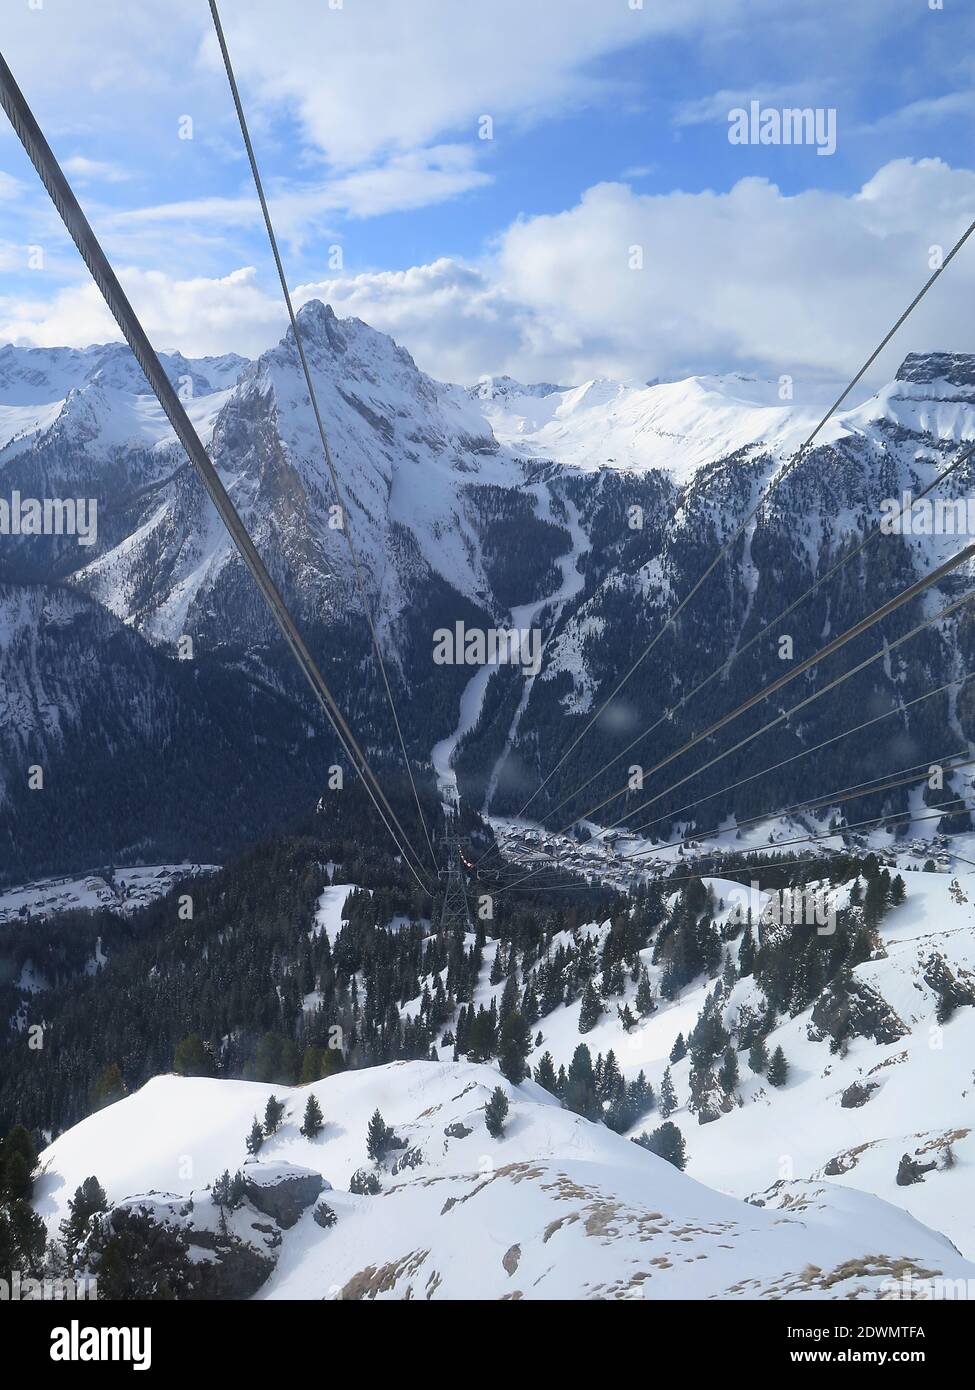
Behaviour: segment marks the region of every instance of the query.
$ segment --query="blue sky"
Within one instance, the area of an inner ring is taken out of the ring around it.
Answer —
[[[732,370],[833,380],[854,369],[929,273],[931,247],[948,246],[975,214],[972,131],[975,108],[975,12],[957,0],[932,9],[927,0],[644,0],[495,0],[467,5],[450,0],[225,0],[223,18],[297,299],[319,296],[395,335],[433,375],[468,381],[485,372],[577,382],[595,374],[644,378]],[[157,343],[191,352],[259,351],[280,336],[284,316],[222,69],[203,0],[172,0],[162,24],[150,3],[5,0],[3,49]],[[89,343],[115,334],[11,131],[0,139],[0,338],[44,345]],[[969,305],[975,279],[970,248],[877,370],[888,377],[905,350],[929,347],[972,348]],[[755,99],[765,108],[806,107],[836,110],[836,153],[823,157],[810,145],[731,145],[728,112]],[[179,139],[180,119],[192,116],[192,139]],[[478,138],[484,115],[493,121],[492,139]]]

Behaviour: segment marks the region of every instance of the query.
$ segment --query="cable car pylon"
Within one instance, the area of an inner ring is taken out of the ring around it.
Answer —
[[[444,882],[444,895],[440,917],[440,933],[467,932],[473,933],[474,929],[461,862],[459,837],[452,828],[452,819],[448,817],[443,838],[444,853],[443,860],[446,867],[439,869],[439,876]]]

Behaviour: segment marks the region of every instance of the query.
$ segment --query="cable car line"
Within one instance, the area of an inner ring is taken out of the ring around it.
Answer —
[[[744,738],[738,739],[740,741],[719,753],[705,763],[691,771],[664,790],[642,802],[617,820],[613,821],[609,826],[602,827],[594,837],[598,840],[599,836],[607,834],[632,816],[636,816],[641,811],[661,800],[664,796],[668,796],[672,791],[676,791],[677,787],[681,787],[705,771],[728,758],[745,746],[777,726],[777,724],[781,724],[806,706],[817,701],[834,689],[836,689],[837,685],[842,685],[852,677],[857,676],[860,672],[886,656],[888,656],[900,646],[909,641],[927,628],[932,626],[942,620],[955,610],[969,602],[975,598],[975,590],[966,594],[962,594],[961,598],[955,599],[937,612],[912,628],[901,637],[892,642],[888,642],[871,655],[867,657],[858,664],[849,670],[843,672],[828,684],[806,696],[788,709],[782,711],[772,720],[753,731]],[[677,752],[662,760],[658,767],[664,766],[682,753],[685,749],[677,749]],[[687,746],[693,746],[696,742],[700,742],[700,738],[691,739],[691,744]],[[569,826],[565,826],[566,830],[577,821],[570,821]],[[584,815],[580,820],[588,819]],[[613,801],[613,795],[608,801]],[[759,698],[761,698],[761,692],[759,692]],[[659,769],[652,769],[653,772]],[[975,549],[974,545],[971,549]],[[847,634],[843,634],[845,638]],[[706,733],[703,737],[707,737]]]
[[[799,464],[825,425],[863,377],[975,230],[974,220],[957,240],[944,258],[808,436],[792,459],[786,463],[686,595],[669,614],[662,626],[532,794],[517,813],[519,819],[598,720],[668,630],[674,627],[677,619],[758,515],[770,495]]]
[[[637,745],[680,712],[690,701],[713,681],[725,674],[740,657],[794,611],[844,566],[859,555],[883,530],[879,523],[854,549],[843,555],[790,605],[742,645],[738,646],[726,660],[660,716],[610,760],[545,813],[545,818],[552,816],[618,762]],[[966,462],[975,456],[975,445],[964,451],[923,489],[912,497],[912,501],[920,501]],[[492,846],[483,855],[482,860],[494,851]]]
[[[424,891],[428,890],[402,845],[412,846],[300,633],[285,602],[255,546],[107,258],[2,54],[0,54],[0,102],[75,244],[198,475],[335,734],[410,872]]]
[[[350,515],[344,499],[297,320],[264,190],[224,32],[215,0],[210,0],[210,9],[216,35],[223,59],[248,159],[294,338],[333,490],[340,509],[343,524],[341,528],[346,537],[360,599],[369,629],[373,647],[416,805],[418,815],[435,872],[438,866],[430,834],[426,823],[395,704],[356,548],[349,525]]]

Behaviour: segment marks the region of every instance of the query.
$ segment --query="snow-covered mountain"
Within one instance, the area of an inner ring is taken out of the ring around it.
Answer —
[[[308,1087],[284,1089],[254,1083],[161,1077],[64,1134],[42,1154],[34,1204],[55,1235],[78,1186],[94,1173],[116,1211],[139,1213],[182,1234],[203,1287],[230,1295],[293,1300],[458,1299],[893,1298],[911,1275],[924,1287],[933,1279],[969,1280],[975,1269],[946,1239],[878,1197],[821,1182],[789,1184],[778,1209],[756,1207],[709,1189],[634,1144],[561,1108],[552,1096],[531,1081],[512,1087],[485,1065],[409,1062],[338,1075]],[[379,1194],[356,1195],[348,1190],[357,1171],[374,1168],[366,1154],[366,1128],[376,1108],[401,1144],[378,1166]],[[250,1161],[243,1140],[273,1093],[285,1104],[283,1123]],[[245,1196],[223,1222],[211,1189],[225,1171],[243,1173]],[[485,1106],[499,1083],[510,1101],[504,1135],[494,1140],[485,1129]],[[318,1100],[326,1123],[319,1137],[307,1140],[298,1131],[311,1092]]]
[[[301,308],[301,326],[347,506],[338,514],[290,334],[257,360],[165,358],[231,495],[329,671],[341,702],[374,757],[387,757],[396,740],[378,687],[342,524],[354,540],[402,712],[407,743],[421,770],[435,749],[474,806],[515,810],[545,774],[763,492],[769,497],[753,526],[597,728],[535,803],[539,815],[595,773],[589,793],[568,802],[569,815],[583,810],[620,782],[606,767],[619,749],[801,595],[879,520],[882,501],[925,486],[973,435],[975,369],[964,355],[908,355],[894,382],[831,420],[804,461],[769,492],[832,394],[732,375],[653,384],[594,381],[570,388],[491,377],[468,390],[435,382],[392,339],[315,301]],[[33,587],[33,611],[42,612],[52,587],[67,588],[114,619],[145,651],[135,664],[166,663],[186,636],[234,684],[254,682],[315,727],[315,717],[246,573],[125,347],[112,345],[82,351],[5,348],[0,355],[0,477],[3,496],[91,496],[98,501],[98,543],[81,547],[73,537],[3,537],[0,581]],[[804,655],[957,548],[955,536],[883,536],[797,610],[787,626],[797,655]],[[812,709],[802,729],[783,729],[765,746],[780,758],[841,728],[851,707],[900,704],[964,671],[970,633],[963,612]],[[433,632],[459,620],[476,627],[537,625],[545,642],[541,673],[472,671],[433,662]],[[29,822],[31,804],[17,791],[26,764],[62,756],[42,690],[20,675],[7,719],[16,721],[0,780]],[[901,733],[916,762],[975,730],[972,703],[964,691],[901,717]],[[701,724],[783,671],[775,631],[698,699],[688,717]],[[94,688],[76,660],[55,675],[82,728]],[[757,812],[771,788],[760,782],[735,805],[714,802],[718,814]],[[825,790],[849,768],[842,748],[816,764]],[[145,757],[145,719],[126,719],[120,744]],[[955,473],[941,495],[963,498],[975,483],[970,463]],[[906,629],[908,611],[862,642],[865,649]],[[699,788],[713,791],[744,771],[735,759]],[[70,867],[43,858],[22,867],[26,873]],[[92,843],[85,864],[125,846]],[[151,807],[138,811],[139,833],[151,834]],[[969,580],[960,574],[942,588],[941,602]]]

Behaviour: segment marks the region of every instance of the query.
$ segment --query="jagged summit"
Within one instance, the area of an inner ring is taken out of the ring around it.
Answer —
[[[909,353],[896,372],[896,381],[925,384],[943,381],[955,387],[975,387],[975,354],[938,351],[923,353]]]
[[[488,401],[520,396],[542,398],[567,389],[553,383],[544,382],[525,385],[508,375],[482,377],[467,390],[471,399]]]

